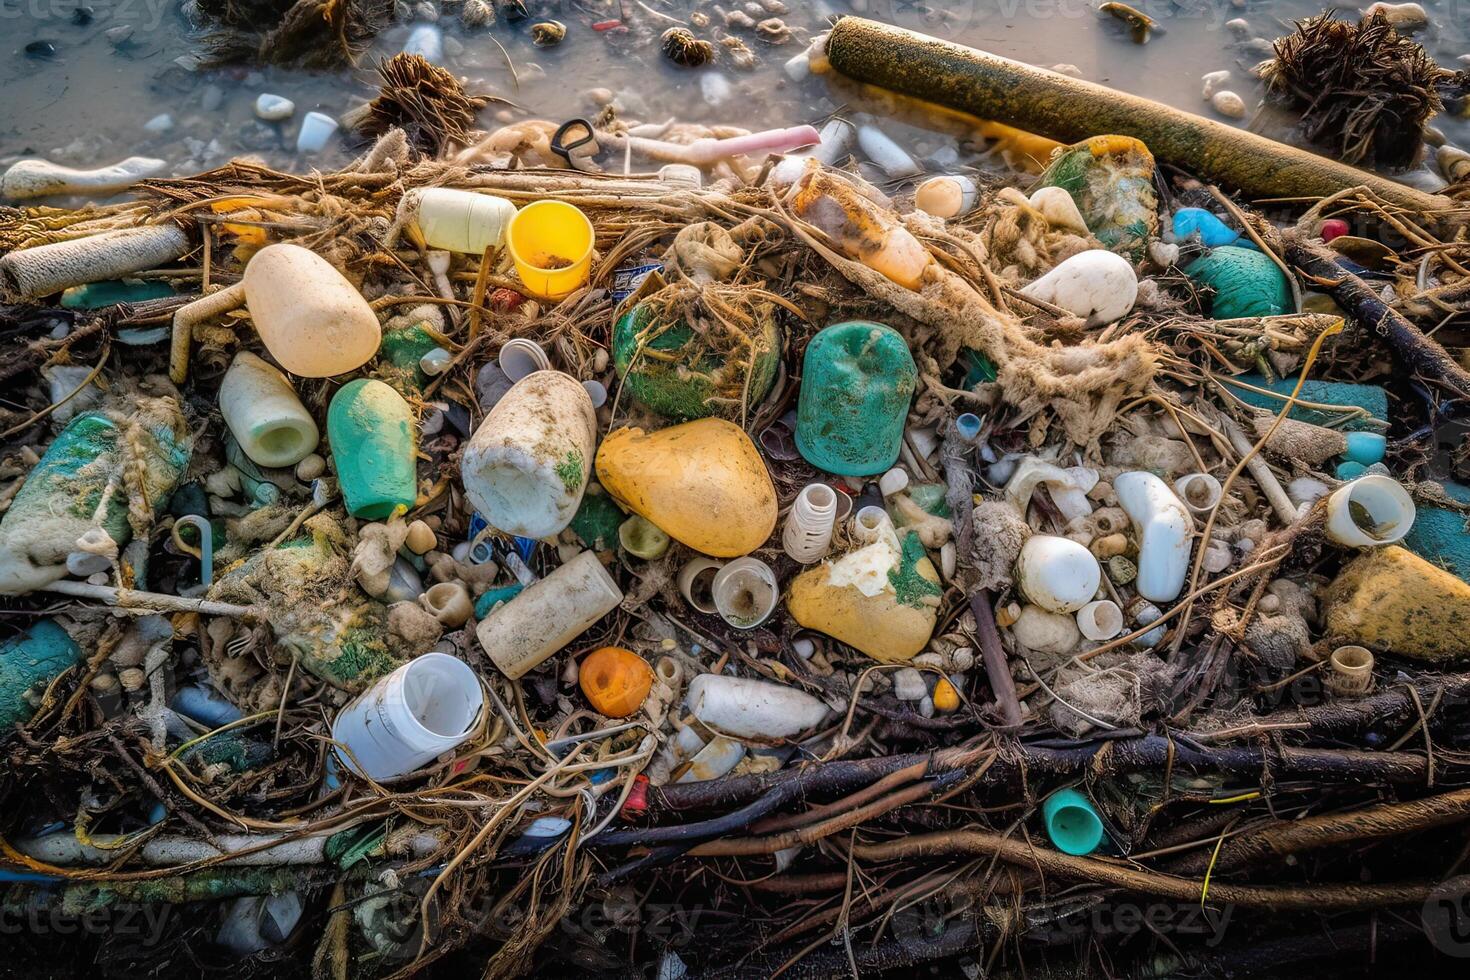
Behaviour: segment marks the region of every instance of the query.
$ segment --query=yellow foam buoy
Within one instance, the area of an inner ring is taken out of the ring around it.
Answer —
[[[960,705],[959,695],[953,684],[946,678],[940,678],[936,684],[932,697],[933,704],[936,711],[943,713],[949,713],[955,711]]]
[[[621,428],[607,435],[596,455],[598,481],[617,501],[691,549],[716,557],[740,557],[763,545],[775,528],[778,509],[775,488],[756,447],[740,427],[724,419],[704,418],[647,434],[640,428]]]
[[[1347,564],[1326,591],[1326,632],[1331,636],[1419,660],[1442,661],[1465,656],[1464,625],[1470,618],[1470,584],[1400,547],[1391,546],[1370,550]]]

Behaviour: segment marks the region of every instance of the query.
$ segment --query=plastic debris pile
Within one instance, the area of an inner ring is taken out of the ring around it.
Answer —
[[[1463,414],[1470,273],[1462,211],[1411,215],[1355,188],[1272,220],[1196,178],[1163,171],[1140,139],[1103,133],[1051,151],[1043,171],[930,172],[878,129],[844,123],[756,133],[682,125],[659,136],[606,119],[571,153],[551,122],[445,139],[389,128],[349,169],[298,177],[242,162],[190,178],[143,178],[121,202],[0,214],[5,449],[0,530],[3,908],[85,912],[153,902],[184,910],[131,962],[228,964],[242,955],[312,977],[405,975],[421,968],[767,975],[792,964],[814,977],[953,959],[1009,971],[1062,949],[1165,970],[1231,971],[1265,948],[1294,963],[1330,917],[1339,950],[1424,937],[1404,924],[1465,867],[1470,536]],[[1235,910],[1224,945],[1129,943],[1126,929],[1090,935],[1092,910],[1128,900]]]

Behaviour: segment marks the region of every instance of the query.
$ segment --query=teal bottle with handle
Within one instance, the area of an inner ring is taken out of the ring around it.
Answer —
[[[854,321],[831,325],[818,333],[806,348],[798,406],[796,444],[799,452],[813,466],[830,473],[848,476],[876,475],[889,469],[898,458],[909,406],[917,381],[917,371],[907,344],[898,332],[877,322]]]
[[[328,437],[344,502],[351,515],[370,520],[386,519],[398,508],[411,509],[417,500],[415,424],[410,407],[393,388],[378,380],[356,379],[339,389],[328,409]]]

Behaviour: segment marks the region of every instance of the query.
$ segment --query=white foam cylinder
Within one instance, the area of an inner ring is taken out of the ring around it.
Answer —
[[[743,557],[730,562],[717,572],[711,585],[715,606],[721,617],[730,625],[740,629],[749,629],[758,625],[771,615],[779,599],[779,585],[773,570],[765,563],[752,557]]]
[[[686,706],[700,722],[721,733],[739,738],[786,738],[821,724],[829,714],[829,708],[824,702],[796,688],[760,680],[704,673],[691,680],[685,699]]]
[[[510,679],[519,678],[560,650],[618,605],[624,596],[620,588],[591,551],[584,551],[500,606],[477,625],[476,634],[482,648],[499,669]]]
[[[1189,510],[1195,514],[1206,515],[1216,507],[1222,495],[1222,486],[1219,480],[1210,473],[1197,472],[1184,475],[1175,481],[1173,488],[1176,494]]]
[[[714,576],[724,566],[723,562],[703,556],[699,556],[685,563],[681,568],[676,579],[679,590],[691,607],[705,614],[712,614],[717,612],[713,597],[712,585]]]
[[[583,495],[593,461],[597,427],[595,411],[586,389],[574,378],[562,372],[538,371],[518,381],[494,407],[472,436],[462,458],[461,469],[465,492],[474,506],[494,528],[507,533],[538,539],[552,536],[564,529],[575,515]]]
[[[1099,642],[1111,639],[1122,631],[1124,620],[1122,610],[1111,600],[1098,600],[1089,603],[1076,612],[1076,617],[1079,630],[1086,639]]]
[[[812,564],[827,556],[831,549],[831,538],[837,511],[837,492],[825,484],[815,483],[805,487],[794,501],[783,530],[782,547],[791,558],[802,564]]]
[[[1354,547],[1370,547],[1393,543],[1403,538],[1411,528],[1416,515],[1415,505],[1406,490],[1392,478],[1380,475],[1367,475],[1341,486],[1328,497],[1326,533],[1336,543]]]
[[[1037,534],[1026,540],[1017,559],[1015,579],[1023,594],[1034,604],[1051,613],[1074,613],[1086,606],[1096,594],[1100,583],[1101,571],[1095,556],[1078,542],[1058,536]]]
[[[1160,478],[1149,472],[1134,471],[1121,474],[1112,483],[1120,504],[1139,534],[1138,572],[1135,586],[1140,597],[1157,602],[1173,601],[1181,593],[1188,571],[1193,520],[1186,506]]]
[[[378,781],[411,772],[462,743],[468,736],[483,705],[483,692],[477,675],[466,663],[446,653],[425,653],[382,678],[340,712],[332,726],[332,739],[351,750],[351,755],[338,749],[338,758],[353,771]]]
[[[416,224],[426,243],[433,248],[481,256],[486,250],[503,248],[508,226],[516,211],[515,205],[506,199],[465,190],[446,188],[426,188],[412,191],[417,217]]]
[[[12,165],[0,180],[0,195],[15,200],[62,194],[99,195],[111,194],[126,189],[139,181],[160,174],[166,167],[166,160],[134,156],[109,166],[86,170],[70,168],[41,159],[22,159]]]
[[[236,355],[219,388],[219,404],[225,422],[247,457],[261,467],[291,467],[314,451],[319,441],[319,430],[313,418],[300,401],[290,382],[282,372],[253,353],[242,351]]]

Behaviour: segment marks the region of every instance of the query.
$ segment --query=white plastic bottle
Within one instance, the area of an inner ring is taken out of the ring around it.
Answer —
[[[487,248],[498,249],[504,245],[507,228],[516,211],[515,205],[506,199],[465,190],[446,188],[425,188],[410,192],[417,212],[416,224],[426,243],[433,248],[481,256]]]
[[[783,530],[783,548],[791,558],[803,564],[813,564],[830,554],[832,534],[837,510],[837,494],[832,488],[822,483],[813,483],[804,488],[793,503]]]
[[[351,752],[337,751],[338,758],[351,770],[378,781],[411,772],[462,743],[468,737],[483,706],[483,693],[478,676],[467,664],[448,654],[430,652],[414,659],[380,680],[340,711],[332,726],[332,738]]]
[[[319,430],[313,418],[302,404],[290,382],[282,372],[253,353],[242,351],[236,355],[220,386],[219,403],[225,422],[247,456],[258,465],[266,467],[291,467],[315,450],[319,441]]]
[[[618,605],[623,597],[621,590],[593,552],[584,551],[498,608],[478,624],[476,632],[481,647],[500,670],[511,679],[519,678],[561,649]]]

